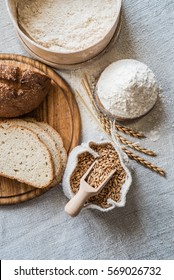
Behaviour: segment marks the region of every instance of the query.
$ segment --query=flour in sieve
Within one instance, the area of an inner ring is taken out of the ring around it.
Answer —
[[[18,21],[20,25],[31,37],[34,40],[41,45],[53,51],[64,52],[79,51],[87,48],[95,44],[105,36],[115,23],[117,2],[116,0],[63,0],[25,0],[21,1],[17,0],[18,16]]]
[[[156,102],[159,91],[159,87],[157,82],[153,73],[148,67],[148,66],[138,61],[130,59],[125,59],[113,63],[106,68],[101,75],[99,79],[96,87],[96,91],[99,98],[104,108],[110,113],[120,118],[129,119],[136,118],[141,116],[147,113],[153,107]]]

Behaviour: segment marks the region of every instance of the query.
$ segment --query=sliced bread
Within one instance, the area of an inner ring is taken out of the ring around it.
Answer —
[[[47,147],[50,152],[53,162],[54,167],[54,171],[55,177],[50,186],[51,187],[55,186],[56,185],[60,182],[60,178],[62,171],[62,163],[59,150],[56,146],[56,145],[54,141],[48,133],[43,129],[37,125],[31,122],[28,122],[21,119],[9,119],[0,122],[0,126],[6,128],[10,127],[14,125],[21,125],[19,126],[25,127],[31,130],[35,133],[36,133],[39,138]]]
[[[44,122],[39,122],[35,121],[34,123],[38,125],[45,130],[45,131],[49,133],[49,134],[53,139],[56,144],[56,147],[59,149],[61,158],[62,160],[62,169],[63,171],[61,172],[64,172],[66,166],[67,160],[67,153],[63,145],[63,142],[61,137],[59,133],[52,127],[48,124]]]
[[[47,123],[43,122],[39,122],[37,121],[33,118],[27,118],[24,120],[35,123],[36,124],[40,127],[44,129],[44,131],[46,131],[51,136],[60,152],[60,156],[62,161],[62,170],[59,182],[62,180],[63,174],[66,166],[67,160],[67,153],[63,145],[63,142],[61,137],[59,133],[51,126]]]
[[[50,185],[54,177],[54,173],[52,159],[49,151],[45,145],[37,136],[34,132],[26,128],[18,126],[12,126],[9,128],[0,128],[0,175],[6,177],[17,180],[37,188],[42,188],[46,187]]]

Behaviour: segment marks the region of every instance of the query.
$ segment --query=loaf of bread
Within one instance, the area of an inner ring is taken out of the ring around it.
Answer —
[[[6,129],[1,127],[0,130],[0,175],[8,178],[15,179],[19,181],[37,188],[42,188],[46,187],[50,185],[54,178],[54,173],[53,164],[49,150],[46,146],[38,137],[34,132],[26,128],[19,126],[13,126]]]
[[[49,92],[51,87],[51,79],[45,75],[40,73],[29,70],[22,70],[18,67],[11,66],[3,64],[5,65],[0,65],[0,117],[6,118],[20,116],[24,114],[28,113],[38,107],[45,97]]]

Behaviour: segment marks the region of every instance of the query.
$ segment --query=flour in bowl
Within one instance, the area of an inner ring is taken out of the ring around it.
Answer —
[[[156,102],[159,91],[159,86],[156,80],[154,73],[150,70],[148,66],[136,60],[130,59],[124,59],[113,63],[106,68],[101,75],[98,81],[96,88],[96,92],[101,103],[106,110],[111,114],[120,119],[130,119],[137,118],[144,115],[153,108]]]
[[[114,24],[116,19],[117,1],[115,0],[62,0],[22,0],[24,1],[17,0],[18,22],[24,31],[29,34],[32,39],[39,44],[53,51],[60,52],[71,52],[84,50],[97,43],[107,34]]]

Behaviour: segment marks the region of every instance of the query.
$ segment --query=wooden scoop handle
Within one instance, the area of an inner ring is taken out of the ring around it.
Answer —
[[[91,195],[91,193],[87,192],[82,188],[80,188],[77,194],[66,204],[65,208],[65,212],[71,216],[73,217],[77,216],[83,207],[85,203]]]

